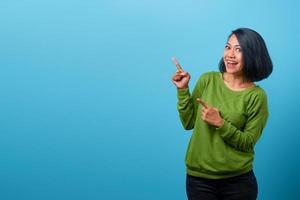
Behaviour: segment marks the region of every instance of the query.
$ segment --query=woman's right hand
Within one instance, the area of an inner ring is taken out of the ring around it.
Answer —
[[[181,89],[188,88],[189,80],[190,80],[190,76],[188,72],[185,72],[176,58],[177,57],[173,57],[172,59],[177,68],[177,72],[173,75],[172,80],[172,81],[178,89]]]
[[[177,88],[177,89],[181,89],[188,88],[188,86],[190,79],[191,78],[189,73],[184,71],[181,69],[179,70],[173,75],[172,80],[172,81]]]

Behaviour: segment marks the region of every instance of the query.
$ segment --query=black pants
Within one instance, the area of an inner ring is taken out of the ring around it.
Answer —
[[[223,179],[217,179],[219,180],[201,178],[187,175],[186,183],[186,187],[187,195],[189,200],[256,200],[257,195],[258,191],[256,178],[252,170],[248,173],[234,177]]]

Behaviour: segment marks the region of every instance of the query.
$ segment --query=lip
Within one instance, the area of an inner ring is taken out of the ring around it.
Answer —
[[[238,62],[233,60],[227,60],[225,61],[229,64],[238,64]]]
[[[226,63],[225,64],[227,69],[230,70],[228,69],[232,70],[236,69],[237,65],[238,67],[238,62],[230,60],[226,60]]]

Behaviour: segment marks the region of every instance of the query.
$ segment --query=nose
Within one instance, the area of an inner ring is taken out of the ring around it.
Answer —
[[[235,56],[235,51],[233,47],[232,49],[228,49],[226,52],[228,57],[230,58],[234,58]]]
[[[231,58],[235,57],[235,54],[234,49],[232,49],[228,52],[228,56]]]

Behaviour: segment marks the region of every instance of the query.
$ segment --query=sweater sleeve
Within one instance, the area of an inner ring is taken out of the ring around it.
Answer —
[[[262,95],[258,95],[250,104],[249,108],[249,112],[246,123],[243,130],[240,130],[237,128],[227,120],[225,118],[223,126],[217,129],[217,130],[224,141],[236,149],[243,152],[254,152],[254,146],[260,137],[265,126],[268,118],[268,108],[266,95],[263,93]]]
[[[198,80],[194,89],[191,96],[188,88],[184,89],[177,89],[177,96],[178,100],[177,107],[179,114],[180,119],[184,129],[189,130],[193,129],[196,119],[198,107],[199,103],[197,103],[196,99],[200,97],[201,97],[202,92],[204,89],[205,83],[204,79],[204,75],[202,75]]]

